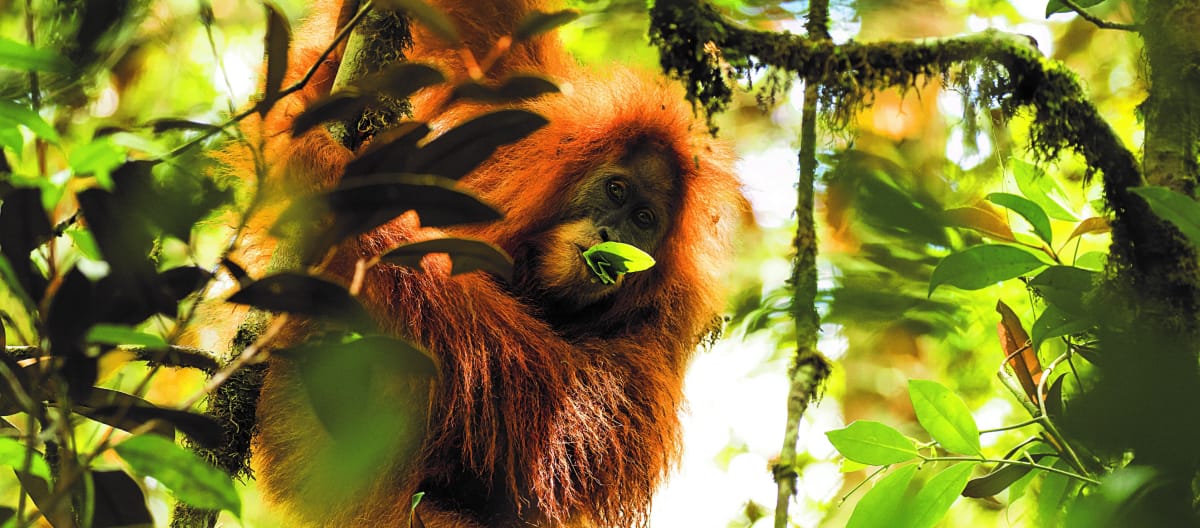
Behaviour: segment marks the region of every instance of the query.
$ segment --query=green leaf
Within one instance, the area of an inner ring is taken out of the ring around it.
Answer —
[[[826,432],[827,437],[837,450],[847,458],[861,463],[873,465],[887,465],[921,458],[912,442],[898,431],[887,425],[878,422],[858,420],[843,429]]]
[[[469,79],[458,84],[454,87],[453,94],[455,98],[471,99],[489,103],[504,103],[524,100],[550,93],[556,93],[560,91],[557,85],[545,77],[533,75],[515,75],[508,78],[500,86],[491,86]]]
[[[411,17],[425,26],[437,36],[450,45],[455,45],[459,43],[459,37],[453,23],[444,13],[432,7],[426,2],[422,0],[379,0],[377,3],[381,9],[391,10],[404,9]]]
[[[398,99],[404,99],[421,89],[445,82],[447,77],[438,69],[426,64],[410,62],[401,62],[387,67],[380,71],[366,76],[352,84],[363,93],[382,94]]]
[[[267,27],[264,46],[267,63],[267,69],[265,79],[264,95],[259,107],[260,112],[265,114],[274,104],[278,100],[282,84],[286,74],[289,50],[292,38],[291,28],[287,18],[277,6],[268,1],[263,3],[267,13]]]
[[[0,99],[0,126],[7,125],[22,125],[39,137],[53,143],[57,143],[61,140],[55,129],[42,118],[39,114],[28,107]]]
[[[597,244],[581,253],[590,270],[606,284],[612,284],[618,276],[628,273],[643,271],[653,266],[656,262],[651,256],[635,246],[617,242],[608,241]]]
[[[481,201],[468,190],[458,188],[455,181],[433,174],[376,174],[343,180],[338,187],[324,194],[295,200],[282,214],[272,230],[273,234],[287,236],[297,226],[301,226],[297,233],[304,236],[303,260],[307,262],[323,253],[324,249],[350,236],[369,231],[394,219],[411,210],[416,211],[423,227],[438,227],[496,220],[503,218],[500,212]],[[326,213],[333,213],[334,221],[313,235],[313,231],[305,231],[305,222]]]
[[[1169,478],[1150,466],[1132,465],[1119,469],[1104,477],[1101,483],[1094,491],[1083,496],[1068,510],[1064,525],[1068,528],[1084,528],[1116,526],[1136,521],[1137,507],[1128,507],[1140,496],[1151,495],[1153,489]]]
[[[267,310],[301,314],[311,316],[333,318],[353,325],[366,323],[370,318],[358,300],[351,296],[345,287],[322,278],[291,272],[284,272],[261,279],[246,286],[229,297],[227,301],[236,304],[244,304]]]
[[[444,238],[405,244],[381,257],[381,262],[401,265],[420,269],[420,263],[425,255],[433,253],[446,253],[452,258],[451,275],[481,270],[504,277],[511,277],[513,263],[510,257],[495,245],[483,241],[457,238]]]
[[[1058,13],[1069,13],[1073,12],[1073,9],[1060,0],[1048,0],[1045,12],[1045,17],[1048,18],[1052,15]],[[1074,4],[1082,8],[1092,7],[1103,2],[1105,0],[1075,0]]]
[[[1057,337],[1079,333],[1092,328],[1092,322],[1081,315],[1073,315],[1053,305],[1049,305],[1042,313],[1031,327],[1030,337],[1033,349],[1038,350],[1044,341]]]
[[[962,493],[963,496],[973,498],[982,498],[996,495],[1015,483],[1033,470],[1030,466],[1002,463],[989,473],[981,477],[971,479],[967,484]],[[1042,453],[1030,454],[1035,462],[1049,455]],[[1018,454],[1017,459],[1024,460],[1023,454]]]
[[[569,9],[553,12],[532,11],[519,23],[517,28],[514,32],[513,39],[516,42],[527,40],[535,36],[552,30],[577,19],[580,15],[579,11]]]
[[[72,63],[65,57],[51,50],[35,48],[16,41],[0,37],[0,67],[5,67],[16,70],[29,71],[27,70],[63,73],[73,68]]]
[[[1048,244],[1052,244],[1052,232],[1049,218],[1039,205],[1024,197],[1007,193],[991,193],[986,198],[993,203],[1005,207],[1019,214],[1033,227],[1035,233]]]
[[[1076,267],[1092,271],[1103,271],[1107,264],[1108,254],[1101,251],[1091,251],[1080,255],[1074,260],[1073,265]]]
[[[28,473],[49,482],[51,481],[51,473],[49,465],[41,454],[29,448],[18,440],[7,437],[0,437],[0,464],[10,466],[18,471],[22,471],[26,468],[27,458],[29,463],[28,468]]]
[[[457,180],[469,173],[490,157],[501,146],[513,143],[525,138],[548,123],[544,117],[530,111],[519,109],[504,109],[481,115],[451,129],[422,147],[413,154],[406,167],[406,172],[437,175]]]
[[[162,350],[168,348],[168,343],[160,336],[137,331],[130,327],[126,326],[106,324],[96,324],[86,334],[85,341],[89,343],[100,343],[114,345],[125,345],[142,346],[152,350]]]
[[[1200,246],[1200,204],[1187,196],[1164,187],[1149,186],[1131,188],[1130,191],[1145,199],[1153,212],[1179,229],[1182,234],[1186,236],[1193,245]]]
[[[127,149],[114,144],[110,137],[100,137],[91,142],[72,149],[69,156],[69,163],[75,176],[94,175],[104,188],[109,189],[113,186],[111,176],[112,171],[126,162]]]
[[[909,394],[919,422],[944,449],[956,453],[967,455],[981,455],[978,429],[969,409],[959,396],[937,382],[926,380],[909,380]]]
[[[1012,162],[1012,171],[1018,188],[1023,196],[1040,205],[1050,218],[1068,221],[1076,221],[1077,217],[1059,202],[1068,202],[1064,192],[1054,179],[1045,173],[1040,167],[1015,158]]]
[[[300,136],[321,123],[336,120],[348,120],[358,115],[376,97],[364,94],[352,89],[344,89],[320,98],[307,105],[304,111],[293,120],[291,127],[292,136]]]
[[[964,489],[975,468],[976,463],[958,463],[946,469],[929,479],[919,491],[909,507],[909,522],[905,525],[911,528],[930,528],[942,519]]]
[[[897,526],[897,519],[901,518],[909,500],[906,496],[906,492],[917,470],[917,465],[913,464],[895,470],[874,484],[872,488],[860,499],[846,524],[846,528],[893,528]]]
[[[413,494],[410,501],[409,521],[410,527],[415,528],[417,527],[417,522],[419,522],[416,510],[419,504],[423,498],[425,493],[423,492],[418,492]]]
[[[241,502],[231,478],[221,470],[206,463],[195,454],[167,439],[153,435],[138,435],[129,438],[113,448],[129,465],[135,472],[155,479],[174,494],[178,500],[197,507],[230,511],[240,518]]]
[[[933,270],[930,281],[929,296],[939,285],[946,284],[967,290],[976,290],[1023,275],[1046,265],[1038,256],[1022,248],[1008,245],[980,245],[946,256]]]
[[[1043,479],[1037,497],[1038,512],[1037,516],[1038,526],[1058,526],[1061,514],[1066,510],[1068,505],[1073,499],[1079,488],[1078,480],[1055,473],[1043,472]],[[1054,463],[1052,467],[1068,471],[1074,470],[1066,461],[1059,459]]]
[[[1092,289],[1097,280],[1098,273],[1071,266],[1050,266],[1029,281],[1029,285],[1037,290],[1048,303],[1072,314],[1084,315],[1091,312],[1085,303],[1085,297]]]

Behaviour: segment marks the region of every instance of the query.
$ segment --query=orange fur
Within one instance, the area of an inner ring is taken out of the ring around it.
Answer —
[[[390,333],[411,339],[437,357],[441,375],[432,390],[400,381],[387,391],[398,412],[427,418],[424,432],[402,440],[394,460],[380,461],[380,477],[366,488],[317,507],[313,462],[334,449],[313,415],[293,368],[284,359],[272,359],[259,408],[260,432],[255,445],[256,473],[269,494],[306,522],[330,526],[403,526],[407,521],[409,497],[415,490],[428,492],[420,512],[427,527],[528,525],[611,526],[645,525],[652,495],[678,458],[683,373],[691,353],[714,332],[725,299],[722,284],[733,231],[745,210],[727,146],[710,138],[677,88],[655,77],[618,68],[597,72],[578,67],[552,35],[516,46],[490,73],[495,79],[514,71],[539,72],[565,84],[565,94],[544,97],[519,105],[547,117],[551,123],[520,143],[504,148],[461,183],[507,213],[502,222],[446,229],[448,235],[488,239],[520,259],[534,246],[551,243],[579,226],[562,225],[567,202],[581,177],[599,165],[620,159],[635,145],[653,145],[678,172],[680,192],[653,269],[625,277],[614,295],[561,322],[482,273],[449,277],[444,260],[425,271],[382,265],[367,273],[361,299]],[[323,127],[293,139],[286,132],[291,120],[311,101],[328,92],[338,64],[335,55],[303,91],[285,99],[263,120],[245,124],[247,137],[265,142],[272,183],[293,182],[311,189],[329,188],[353,155],[332,141]],[[435,1],[458,23],[469,47],[480,58],[531,9],[549,10],[543,1]],[[346,281],[358,256],[378,255],[401,243],[437,235],[416,229],[408,217],[343,245],[327,272]],[[328,0],[317,4],[294,47],[289,79],[297,79],[332,38],[340,2]],[[489,108],[482,105],[439,106],[447,94],[440,88],[413,98],[416,115],[441,131]],[[414,27],[413,60],[433,60],[460,78],[465,70],[458,57],[420,27]],[[232,148],[223,155],[233,171],[249,171],[249,151]],[[243,256],[260,273],[271,247]]]

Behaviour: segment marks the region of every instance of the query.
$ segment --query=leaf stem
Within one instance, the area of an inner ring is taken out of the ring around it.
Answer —
[[[1090,484],[1095,485],[1100,485],[1099,481],[1089,477],[1058,468],[1024,460],[1011,460],[993,459],[982,457],[950,456],[942,457],[929,457],[921,456],[922,462],[971,462],[1001,464],[1008,464],[1027,467],[1058,474]]]
[[[991,429],[987,429],[979,430],[979,434],[983,434],[1000,432],[1022,428],[1031,425],[1042,424],[1041,418],[1033,418],[1022,422]]]

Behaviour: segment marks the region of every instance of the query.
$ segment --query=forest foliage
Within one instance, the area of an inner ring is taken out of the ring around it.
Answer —
[[[785,219],[748,234],[726,341],[768,336],[764,369],[794,382],[796,345],[808,339],[831,358],[832,372],[802,397],[826,396],[806,415],[800,454],[777,460],[779,438],[750,439],[731,432],[714,466],[751,454],[764,462],[755,478],[818,482],[825,495],[746,496],[716,485],[739,508],[720,512],[731,526],[768,525],[792,503],[790,523],[869,526],[993,525],[1080,526],[1195,523],[1200,499],[1200,426],[1186,414],[1200,402],[1195,249],[1200,242],[1200,206],[1195,201],[1200,113],[1183,104],[1168,112],[1145,101],[1188,99],[1200,83],[1195,45],[1169,38],[1200,15],[1184,1],[1050,0],[1035,14],[1007,2],[947,2],[929,9],[886,2],[842,4],[724,0],[703,5],[661,0],[648,11],[642,1],[578,2],[583,17],[561,29],[585,61],[612,58],[654,64],[652,47],[623,50],[620,42],[651,34],[666,72],[684,78],[696,102],[749,159],[774,143],[812,159],[815,225]],[[258,340],[270,341],[269,326],[236,358],[176,345],[194,319],[196,300],[235,283],[227,302],[329,320],[321,340],[286,353],[306,358],[306,387],[327,430],[360,446],[334,479],[353,479],[381,445],[374,410],[351,380],[382,364],[399,372],[434,376],[428,357],[398,340],[378,335],[351,291],[311,274],[331,245],[415,209],[428,226],[493,220],[501,214],[454,184],[501,145],[518,140],[545,124],[543,117],[512,109],[488,114],[425,142],[429,128],[413,122],[377,139],[329,193],[298,201],[277,226],[280,233],[303,232],[307,241],[270,276],[252,278],[228,256],[256,199],[236,182],[212,177],[207,149],[240,138],[233,122],[262,112],[290,91],[281,74],[291,27],[303,6],[248,2],[35,1],[5,4],[0,13],[0,328],[0,464],[13,470],[0,478],[0,526],[123,526],[167,523],[165,500],[226,513],[251,526],[264,520],[242,514],[254,493],[236,482],[246,468],[220,454],[244,449],[248,428],[202,404],[222,387],[251,383]],[[399,99],[445,78],[422,65],[398,63],[321,102],[297,119],[294,132],[348,118],[383,97]],[[509,273],[509,257],[479,241],[446,239],[399,247],[379,260],[415,267],[427,253],[449,253],[456,272]],[[792,264],[790,242],[807,229],[814,252],[811,308],[820,315],[820,337],[797,324],[798,275],[760,271]],[[559,88],[537,77],[515,77],[501,87],[459,84],[455,96],[492,101],[535,97]],[[454,30],[419,0],[376,2],[410,9],[414,19],[454,39]],[[529,19],[521,39],[569,23],[575,14],[553,13]],[[615,249],[588,262],[599,275],[641,259]],[[741,402],[781,423],[782,400]],[[775,189],[795,190],[797,172],[777,171]],[[949,37],[983,25],[1016,30]],[[359,352],[352,361],[329,361],[330,350]],[[801,120],[819,139],[799,140]],[[814,9],[826,16],[822,26],[805,17]]]

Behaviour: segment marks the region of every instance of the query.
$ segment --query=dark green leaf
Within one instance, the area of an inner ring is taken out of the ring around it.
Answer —
[[[1042,343],[1051,338],[1074,334],[1086,331],[1093,326],[1092,321],[1083,315],[1073,315],[1066,312],[1053,305],[1048,305],[1032,326],[1030,334],[1033,349],[1039,350]]]
[[[458,186],[455,181],[438,176],[417,174],[377,174],[349,182],[326,195],[326,200],[339,221],[343,217],[378,218],[379,222],[369,222],[370,226],[359,229],[358,233],[365,232],[409,211],[415,211],[421,218],[421,226],[430,227],[457,226],[464,223],[490,222],[504,217],[499,211],[482,202],[471,193]]]
[[[213,124],[176,118],[161,118],[154,119],[147,123],[155,134],[161,134],[168,131],[175,130],[192,130],[210,133],[214,133],[220,131],[221,127]]]
[[[1161,218],[1171,223],[1195,246],[1200,246],[1200,204],[1189,197],[1164,187],[1146,186],[1130,188],[1130,191],[1143,198],[1149,204],[1152,211]]]
[[[312,248],[306,251],[305,262],[331,245],[351,236],[370,231],[411,210],[416,211],[423,226],[435,227],[491,221],[502,218],[500,213],[465,190],[459,189],[453,180],[431,175],[401,174],[378,174],[353,179],[324,195],[296,201],[282,214],[272,232],[285,234],[291,225],[317,212],[328,211],[334,215],[333,224],[312,240]]]
[[[423,0],[378,0],[377,4],[381,9],[388,10],[403,9],[414,19],[424,25],[438,37],[444,40],[446,44],[455,45],[459,43],[459,37],[454,25],[446,15],[431,6]]]
[[[453,128],[418,150],[410,159],[407,172],[438,175],[457,180],[466,175],[488,158],[501,146],[515,142],[526,137],[549,123],[545,118],[529,111],[517,109],[505,109],[485,114]]]
[[[150,418],[142,419],[136,419],[127,416],[123,409],[133,409],[137,407],[149,407],[153,405],[141,398],[124,392],[96,387],[91,387],[80,396],[76,405],[72,407],[72,411],[89,419],[126,431],[133,431],[143,427],[143,432],[158,435],[168,439],[175,439],[175,429],[171,423],[163,421],[147,424]]]
[[[378,173],[388,173],[401,172],[412,155],[417,149],[417,143],[429,134],[430,130],[427,124],[413,121],[407,121],[394,127],[372,139],[371,143],[352,161],[345,167],[343,182],[356,178]]]
[[[513,262],[499,247],[483,241],[457,238],[444,238],[405,244],[381,257],[381,262],[416,268],[420,268],[420,262],[425,255],[433,253],[446,253],[452,258],[451,275],[481,270],[507,278],[511,277]]]
[[[298,365],[307,392],[319,420],[335,438],[350,440],[377,421],[382,413],[387,413],[380,406],[385,403],[372,389],[370,380],[383,376],[387,379],[411,378],[415,380],[430,381],[437,373],[435,365],[430,357],[404,341],[383,336],[370,336],[345,342],[329,343],[325,342],[311,343],[278,352]]]
[[[1066,375],[1060,375],[1051,383],[1046,391],[1045,401],[1045,405],[1047,416],[1053,422],[1058,422],[1064,416],[1063,397],[1063,385]]]
[[[947,284],[968,290],[976,290],[1023,275],[1046,265],[1039,257],[1019,247],[1006,245],[978,245],[947,256],[937,265],[931,275],[929,292],[930,296],[939,285]]]
[[[967,455],[978,455],[982,456],[977,427],[969,409],[960,397],[939,383],[926,380],[909,380],[909,394],[919,422],[944,449],[956,453]]]
[[[514,42],[527,40],[540,34],[548,32],[577,19],[580,15],[579,11],[569,9],[552,12],[532,11],[519,24],[513,35]]]
[[[556,84],[544,77],[532,75],[515,75],[510,77],[499,86],[489,86],[469,79],[456,85],[453,92],[454,98],[470,99],[490,103],[506,103],[528,99],[551,93],[558,93],[559,89]]]
[[[40,299],[46,286],[47,282],[31,259],[31,252],[53,237],[53,228],[43,207],[41,190],[34,188],[17,188],[8,193],[0,204],[0,251],[8,261],[13,275],[17,282],[11,284],[18,286],[33,299]]]
[[[140,486],[125,472],[117,470],[109,471],[94,471],[90,473],[95,493],[93,504],[94,511],[91,528],[110,528],[140,526],[153,526],[154,520],[148,509],[145,497]]]
[[[1048,18],[1052,15],[1058,13],[1069,13],[1075,11],[1060,0],[1048,0],[1045,12],[1045,17]],[[1106,0],[1074,0],[1074,4],[1082,8],[1092,7],[1101,3]]]
[[[873,486],[858,502],[846,525],[846,528],[893,528],[898,526],[898,520],[903,518],[907,503],[911,501],[911,497],[906,497],[908,488],[918,468],[914,463],[895,470],[877,482]]]
[[[383,94],[398,99],[404,99],[421,89],[445,82],[445,75],[435,67],[426,64],[410,62],[403,62],[389,66],[378,72],[365,76],[353,84],[359,89],[360,93]]]
[[[870,465],[885,465],[903,462],[919,458],[919,454],[911,441],[899,432],[889,426],[878,422],[858,420],[843,429],[825,432],[830,441],[839,452],[848,459]]]
[[[1035,233],[1048,244],[1052,244],[1052,232],[1049,218],[1040,206],[1032,201],[1021,196],[1007,193],[991,193],[986,197],[989,201],[1018,213],[1033,227]]]
[[[97,305],[94,285],[76,268],[73,268],[67,274],[50,302],[46,317],[46,336],[52,345],[49,352],[52,356],[63,359],[62,373],[67,380],[69,389],[74,397],[83,397],[95,383],[97,373],[96,358],[85,353],[82,340],[85,333],[96,321]]]
[[[89,417],[97,416],[114,418],[121,415],[125,424],[137,423],[139,427],[151,420],[160,420],[185,434],[200,446],[208,448],[217,448],[223,445],[226,437],[220,425],[211,417],[186,411],[159,407],[147,402],[136,405],[113,405],[96,408]],[[112,424],[109,420],[99,420],[105,423]],[[170,434],[164,438],[173,438]]]
[[[264,114],[271,108],[278,99],[287,68],[288,60],[288,54],[291,42],[291,28],[286,16],[272,2],[268,1],[263,3],[267,13],[267,28],[264,47],[266,58],[267,68],[265,76],[265,85],[263,98],[259,106],[259,111]]]
[[[325,429],[336,448],[316,452],[307,462],[321,482],[338,484],[327,489],[327,498],[357,499],[366,484],[379,475],[381,460],[390,460],[397,453],[411,453],[421,450],[431,384],[436,373],[432,359],[405,342],[385,337],[368,337],[346,342],[309,343],[293,349],[277,351],[296,371],[310,402],[313,427]]]
[[[1098,273],[1071,266],[1050,266],[1029,281],[1029,286],[1035,288],[1049,304],[1057,307],[1070,314],[1083,315],[1090,313],[1085,301],[1087,294],[1092,290],[1098,279]]]
[[[228,302],[248,305],[267,310],[330,318],[346,322],[353,325],[361,325],[370,320],[362,306],[343,286],[318,277],[289,272],[285,272],[263,278],[241,289],[229,298]]]
[[[221,265],[226,269],[233,279],[237,282],[240,287],[245,287],[254,281],[244,269],[239,264],[227,258],[222,260]]]
[[[197,266],[181,266],[164,271],[158,275],[162,284],[174,300],[179,301],[200,290],[212,277],[211,273],[204,269]]]
[[[1101,484],[1091,493],[1081,496],[1078,502],[1069,508],[1064,525],[1068,528],[1080,528],[1165,525],[1181,526],[1188,525],[1195,521],[1194,513],[1173,514],[1168,513],[1154,519],[1159,522],[1147,522],[1140,511],[1146,507],[1146,503],[1155,504],[1155,499],[1145,499],[1147,495],[1153,495],[1153,489],[1162,486],[1168,478],[1155,468],[1143,465],[1131,465],[1116,470],[1103,478]],[[1175,514],[1175,525],[1170,521],[1162,522],[1170,517]]]
[[[330,121],[346,121],[354,118],[359,115],[368,104],[375,100],[374,96],[362,94],[354,90],[344,89],[321,98],[308,105],[304,111],[292,121],[291,132],[293,136],[300,136],[319,124]]]
[[[10,69],[27,71],[28,70],[61,73],[69,72],[74,67],[68,59],[52,50],[34,48],[16,41],[5,38],[0,38],[0,67],[5,67]]]
[[[61,140],[55,129],[43,119],[39,114],[28,107],[0,99],[0,126],[9,125],[22,125],[39,137],[52,143],[57,143]]]
[[[0,465],[6,465],[22,471],[28,468],[28,473],[49,482],[51,481],[51,472],[48,464],[41,453],[30,449],[23,443],[15,439],[0,435]]]
[[[1060,516],[1071,502],[1079,486],[1075,480],[1060,474],[1047,472],[1042,472],[1042,479],[1041,488],[1037,495],[1037,520],[1039,526],[1058,526],[1061,520]],[[1053,467],[1067,471],[1073,470],[1069,463],[1061,459],[1054,462]]]
[[[1068,221],[1076,221],[1077,217],[1059,202],[1067,202],[1066,195],[1053,178],[1046,174],[1040,167],[1015,158],[1012,162],[1012,171],[1018,188],[1023,196],[1036,203],[1052,218]]]
[[[977,463],[963,462],[951,466],[929,479],[920,490],[910,506],[908,526],[912,528],[930,528],[942,519],[964,489]]]
[[[195,454],[162,437],[151,435],[139,435],[128,438],[114,448],[136,473],[154,478],[173,493],[178,500],[201,508],[227,510],[240,517],[241,502],[231,478],[220,470],[206,463]]]
[[[962,492],[962,496],[972,498],[983,498],[993,496],[1001,492],[1033,470],[1030,466],[1007,464],[1002,463],[989,473],[981,477],[971,479]],[[1035,462],[1047,456],[1044,452],[1030,455]]]

